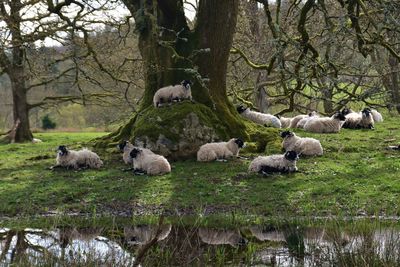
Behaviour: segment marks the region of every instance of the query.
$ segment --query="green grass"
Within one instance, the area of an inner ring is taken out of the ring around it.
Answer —
[[[234,160],[227,162],[198,163],[194,160],[172,162],[172,174],[154,177],[138,176],[120,170],[127,167],[122,163],[121,155],[116,150],[98,151],[99,155],[104,159],[105,165],[101,170],[88,170],[82,171],[60,170],[52,171],[45,169],[55,163],[55,148],[62,143],[72,148],[78,148],[105,133],[42,133],[34,135],[45,142],[38,144],[18,144],[0,145],[0,217],[25,216],[43,214],[50,212],[82,212],[92,214],[110,214],[116,215],[153,214],[165,210],[172,214],[228,214],[268,216],[381,215],[400,215],[400,152],[384,149],[390,144],[400,144],[400,126],[398,117],[392,117],[377,125],[375,130],[342,130],[340,134],[313,134],[296,131],[301,136],[310,136],[320,139],[325,150],[325,156],[317,158],[303,158],[298,163],[299,173],[265,177],[246,174],[250,160]]]

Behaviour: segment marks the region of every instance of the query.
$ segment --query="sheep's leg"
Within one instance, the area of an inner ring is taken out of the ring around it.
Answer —
[[[133,170],[133,174],[136,175],[144,175],[147,173],[141,169],[138,169],[134,168]]]
[[[59,165],[56,165],[52,166],[46,169],[53,170],[57,168],[63,168],[63,166]]]

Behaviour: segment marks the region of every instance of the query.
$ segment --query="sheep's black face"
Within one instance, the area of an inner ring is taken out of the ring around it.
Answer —
[[[347,108],[343,108],[341,112],[341,114],[345,115],[349,115],[348,114],[352,113],[351,109]]]
[[[366,117],[370,116],[371,112],[372,111],[368,108],[364,108],[362,111],[362,114]]]
[[[337,119],[341,121],[345,121],[346,119],[345,115],[343,115],[343,114],[338,112],[338,114],[337,112],[334,116],[334,119]]]
[[[130,152],[130,156],[133,158],[136,158],[141,152],[141,150],[136,148],[135,148]]]
[[[282,138],[289,137],[293,136],[293,133],[290,131],[285,131],[280,134],[280,135]]]
[[[191,88],[192,82],[189,80],[183,80],[181,83],[185,88],[189,90]]]
[[[66,146],[62,145],[60,146],[59,146],[57,150],[59,155],[62,156],[63,156],[68,154],[68,150],[67,150]]]
[[[308,116],[311,117],[318,115],[317,114],[317,112],[315,111],[313,111],[309,113]]]
[[[294,151],[289,151],[287,152],[286,152],[284,156],[287,160],[291,161],[295,161],[299,159],[298,154]]]
[[[244,112],[247,108],[243,107],[245,106],[240,105],[236,108],[237,110],[237,111],[239,114]]]
[[[125,147],[127,145],[128,141],[124,140],[126,141],[121,142],[118,146],[118,148],[122,151]]]
[[[237,144],[239,148],[243,148],[244,146],[244,141],[239,138],[238,138],[236,139],[235,140],[236,145]]]

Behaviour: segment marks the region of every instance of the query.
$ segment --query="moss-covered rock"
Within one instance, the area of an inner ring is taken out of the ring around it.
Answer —
[[[240,137],[247,141],[251,141],[256,142],[257,152],[265,152],[266,147],[268,148],[271,143],[275,149],[278,133],[277,129],[262,127],[251,122],[242,120],[240,124],[240,129],[236,129],[230,126],[228,122],[221,119],[215,111],[208,107],[202,104],[188,102],[184,102],[175,104],[161,108],[147,107],[141,112],[134,115],[130,121],[116,132],[102,139],[97,141],[97,146],[113,146],[123,140],[129,140],[137,146],[148,148],[155,152],[173,159],[178,159],[194,157],[198,151],[199,147],[205,143],[217,141],[225,141],[234,137]]]

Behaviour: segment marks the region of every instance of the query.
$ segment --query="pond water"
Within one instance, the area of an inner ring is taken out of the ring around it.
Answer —
[[[34,229],[15,230],[6,228],[0,228],[0,266],[8,266],[12,264],[24,266],[44,265],[49,266],[201,266],[209,265],[226,266],[357,266],[368,264],[373,265],[400,266],[400,232],[394,228],[385,228],[373,229],[365,227],[355,229],[332,227],[303,227],[296,225],[290,225],[275,227],[270,225],[241,227],[232,229],[163,224],[162,226],[154,225],[141,225],[106,228],[83,228],[67,227],[48,230]]]

